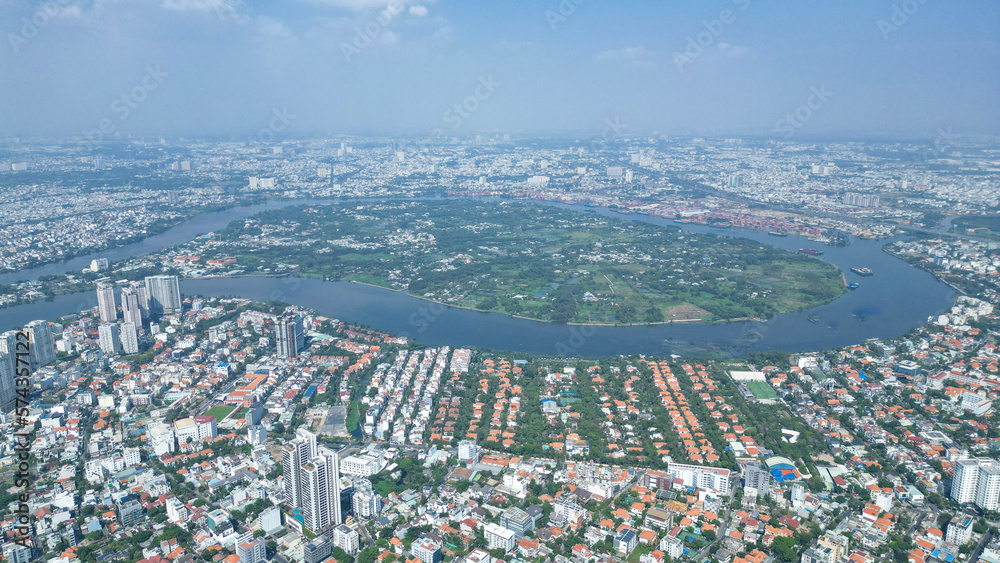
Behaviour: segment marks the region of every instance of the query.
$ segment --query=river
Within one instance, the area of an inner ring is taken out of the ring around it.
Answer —
[[[826,305],[795,313],[779,315],[766,322],[694,323],[642,326],[575,326],[541,322],[444,306],[398,292],[347,282],[326,282],[312,279],[248,277],[182,280],[181,289],[185,295],[236,296],[257,300],[280,300],[316,310],[319,314],[365,325],[434,346],[473,347],[533,354],[599,356],[626,354],[716,354],[739,357],[753,351],[777,350],[793,352],[831,349],[858,343],[867,338],[895,338],[924,323],[928,316],[940,314],[952,305],[957,292],[928,274],[882,251],[883,242],[852,238],[849,247],[829,247],[795,236],[773,237],[759,231],[736,229],[721,230],[692,225],[680,225],[650,216],[617,214],[609,210],[586,208],[599,214],[652,223],[685,231],[746,238],[793,251],[803,247],[824,251],[822,258],[843,269],[848,282],[858,282],[861,287]],[[326,202],[300,200],[269,203],[200,216],[140,243],[99,255],[121,259],[187,241],[199,234],[224,227],[230,221],[264,210],[290,205]],[[0,310],[0,329],[5,330],[38,318],[53,319],[96,305],[95,291],[60,296],[52,300]],[[20,278],[66,271],[74,261],[20,272]],[[850,272],[850,267],[868,267],[874,271],[873,277],[860,277]],[[584,206],[557,205],[583,211]],[[76,259],[86,266],[90,257]]]

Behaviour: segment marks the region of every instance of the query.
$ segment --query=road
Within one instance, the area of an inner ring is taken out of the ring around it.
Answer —
[[[726,511],[726,516],[722,523],[716,528],[716,539],[710,542],[692,557],[687,558],[692,561],[706,561],[708,553],[712,546],[725,539],[732,517],[734,500],[736,491],[739,486],[739,477],[736,477],[735,482],[730,486],[728,506],[724,507]]]

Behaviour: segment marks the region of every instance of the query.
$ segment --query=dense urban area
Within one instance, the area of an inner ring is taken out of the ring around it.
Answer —
[[[702,563],[1000,563],[1000,430],[993,401],[1000,399],[1000,149],[992,144],[946,138],[932,143],[775,141],[612,135],[592,139],[528,139],[483,135],[467,139],[352,138],[258,143],[132,139],[82,151],[72,144],[27,140],[0,142],[0,316],[76,295],[83,304],[67,315],[8,323],[0,337],[0,400],[3,560],[11,562],[416,563]],[[416,334],[396,334],[273,295],[268,300],[181,293],[183,280],[261,277],[359,282],[445,305],[563,324],[652,324],[768,319],[834,302],[880,274],[859,263],[848,272],[825,260],[823,253],[874,239],[886,253],[955,291],[952,305],[902,334],[803,352],[764,351],[708,356],[589,353],[586,337],[562,355],[472,347],[462,339],[430,347]],[[798,252],[743,238],[738,233],[762,233],[775,241],[797,240]]]

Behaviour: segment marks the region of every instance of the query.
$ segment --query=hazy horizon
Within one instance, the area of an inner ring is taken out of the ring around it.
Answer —
[[[744,135],[805,140],[824,138],[935,138],[940,130],[956,136],[998,135],[1000,123],[1000,4],[982,1],[938,2],[927,0],[828,3],[804,2],[777,7],[755,0],[721,0],[709,3],[638,5],[579,0],[470,5],[444,1],[302,0],[269,3],[222,0],[52,0],[45,2],[3,0],[0,8],[4,45],[0,47],[0,135],[106,140],[116,134],[277,138],[343,135],[461,136],[493,132],[521,135]]]

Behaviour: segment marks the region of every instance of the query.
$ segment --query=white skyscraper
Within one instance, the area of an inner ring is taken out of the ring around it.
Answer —
[[[316,444],[316,436],[305,429],[299,429],[296,433],[296,438],[282,448],[283,477],[285,489],[285,501],[294,508],[301,508],[305,526],[316,533],[332,524],[341,523],[340,490],[340,479],[337,453],[330,449]]]
[[[960,504],[975,502],[978,485],[979,469],[979,461],[976,459],[964,459],[956,462],[951,491],[951,498],[956,502]]]
[[[123,320],[128,323],[134,324],[137,330],[142,330],[142,320],[143,316],[138,294],[132,287],[122,289],[121,296],[121,300],[123,316]]]
[[[115,355],[121,353],[122,348],[119,333],[119,329],[117,324],[103,324],[99,326],[99,345],[102,351],[110,355]]]
[[[10,330],[0,334],[0,407],[5,412],[13,408],[15,397],[15,377],[17,372],[16,359],[16,355],[17,331]]]
[[[14,405],[15,395],[14,366],[13,357],[5,352],[0,352],[0,410],[7,413]]]
[[[286,315],[277,319],[276,324],[276,332],[277,356],[282,357],[291,358],[296,356],[299,350],[304,347],[304,337],[301,321],[295,317],[290,315]]]
[[[300,470],[305,463],[316,455],[317,450],[315,435],[304,429],[299,429],[296,433],[296,438],[289,443],[282,447],[282,459],[283,477],[285,492],[285,502],[296,508],[302,506],[302,486]]]
[[[301,479],[303,484],[302,507],[304,522],[309,529],[317,532],[332,524],[337,524],[341,523],[338,459],[337,453],[327,447],[319,446],[317,455],[303,466]]]
[[[143,321],[149,320],[149,309],[148,294],[144,282],[136,281],[130,282],[130,287],[135,293],[137,297]]]
[[[119,326],[121,345],[125,354],[137,354],[139,351],[138,326],[131,322],[122,322]]]
[[[264,538],[254,538],[250,532],[243,537],[239,538],[236,543],[236,554],[240,563],[262,563],[266,561],[266,550]]]
[[[179,281],[177,276],[160,275],[160,276],[145,277],[145,283],[150,312],[166,314],[171,314],[181,312],[182,308],[181,298],[179,288]]]
[[[98,281],[97,285],[98,307],[101,322],[106,323],[114,323],[117,319],[117,313],[114,292],[114,286],[110,283]]]
[[[351,506],[355,517],[364,520],[369,520],[378,517],[382,506],[382,501],[380,496],[377,492],[373,490],[371,483],[368,479],[361,479],[355,483],[355,489],[352,498]]]
[[[1000,507],[1000,462],[990,459],[980,460],[976,493],[975,504],[984,511],[997,511]]]
[[[41,367],[54,363],[56,360],[55,342],[51,327],[47,321],[41,320],[37,320],[29,323],[25,326],[24,331],[29,335],[30,368],[32,372]]]

